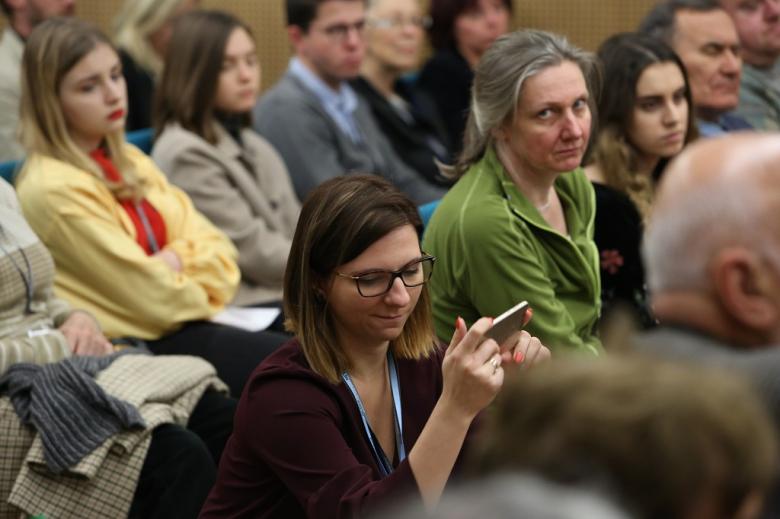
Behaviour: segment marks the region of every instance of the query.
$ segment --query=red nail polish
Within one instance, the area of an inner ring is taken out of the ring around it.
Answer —
[[[523,362],[524,360],[524,355],[523,353],[518,351],[518,352],[515,353],[514,360],[516,364],[519,364]]]
[[[463,330],[465,330],[466,327],[464,319],[462,317],[458,316],[456,319],[456,329]]]

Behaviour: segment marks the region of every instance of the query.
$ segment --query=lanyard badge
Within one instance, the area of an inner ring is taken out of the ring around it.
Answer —
[[[359,410],[365,433],[371,447],[375,459],[383,475],[386,476],[393,472],[393,466],[382,449],[376,436],[370,426],[366,412],[355,386],[348,373],[345,370],[342,374],[342,379],[349,390]],[[406,454],[403,439],[402,409],[397,369],[394,359],[390,351],[388,351],[388,367],[393,405],[396,446],[399,462],[405,460]]]

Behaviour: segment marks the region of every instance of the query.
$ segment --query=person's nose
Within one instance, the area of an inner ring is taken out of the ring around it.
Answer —
[[[737,52],[730,49],[724,51],[721,61],[720,72],[729,76],[735,76],[739,74],[741,70],[741,58]]]
[[[685,103],[676,103],[673,101],[668,101],[664,109],[662,120],[663,124],[668,127],[673,127],[677,126],[681,119],[682,110]]]
[[[247,62],[241,61],[238,65],[238,78],[243,84],[251,79],[253,72],[253,66]]]
[[[487,24],[492,28],[493,28],[499,25],[502,19],[503,13],[501,9],[495,8],[488,8],[485,13],[484,17]]]
[[[112,104],[116,102],[121,99],[122,94],[124,86],[124,82],[120,80],[114,80],[112,79],[107,82],[104,88],[104,98],[107,103]]]
[[[411,297],[407,288],[400,277],[396,277],[393,281],[389,290],[385,295],[385,299],[386,303],[395,306],[404,306],[409,303],[410,297]]]
[[[569,140],[575,140],[583,137],[584,133],[582,126],[583,122],[579,116],[570,109],[564,113],[563,128],[563,137]]]
[[[402,34],[407,37],[413,37],[417,35],[422,29],[417,25],[416,25],[412,19],[405,19],[402,23],[401,28]]]
[[[774,22],[780,19],[780,0],[765,0],[763,8],[763,15],[766,20]]]
[[[355,48],[360,46],[363,42],[363,24],[359,25],[352,25],[348,27],[346,32],[344,36],[344,44],[351,48]]]

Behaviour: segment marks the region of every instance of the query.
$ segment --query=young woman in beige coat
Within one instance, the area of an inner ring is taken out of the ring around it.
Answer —
[[[242,280],[234,305],[256,305],[281,301],[283,276],[300,207],[283,162],[272,146],[250,129],[250,113],[258,92],[260,72],[254,41],[248,27],[231,15],[214,10],[189,13],[177,23],[169,47],[156,105],[157,137],[152,153],[153,158],[171,181],[188,193],[198,210],[229,236],[239,251],[239,264]]]

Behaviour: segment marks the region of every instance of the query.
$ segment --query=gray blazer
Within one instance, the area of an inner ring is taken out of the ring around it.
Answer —
[[[263,139],[250,129],[241,130],[242,147],[217,123],[218,141],[215,146],[177,124],[169,124],[157,139],[152,150],[152,157],[172,183],[184,190],[191,198],[196,208],[231,238],[238,251],[242,281],[233,303],[239,305],[263,303],[281,300],[284,271],[300,208],[284,164],[274,149]]]
[[[364,101],[360,100],[354,116],[364,141],[356,145],[340,130],[313,94],[296,78],[288,72],[279,82],[260,99],[254,110],[254,128],[275,147],[284,160],[290,173],[296,192],[301,200],[315,187],[329,179],[346,173],[374,173],[382,175],[404,192],[417,204],[422,204],[442,197],[446,190],[431,183],[403,163],[379,129]]]

